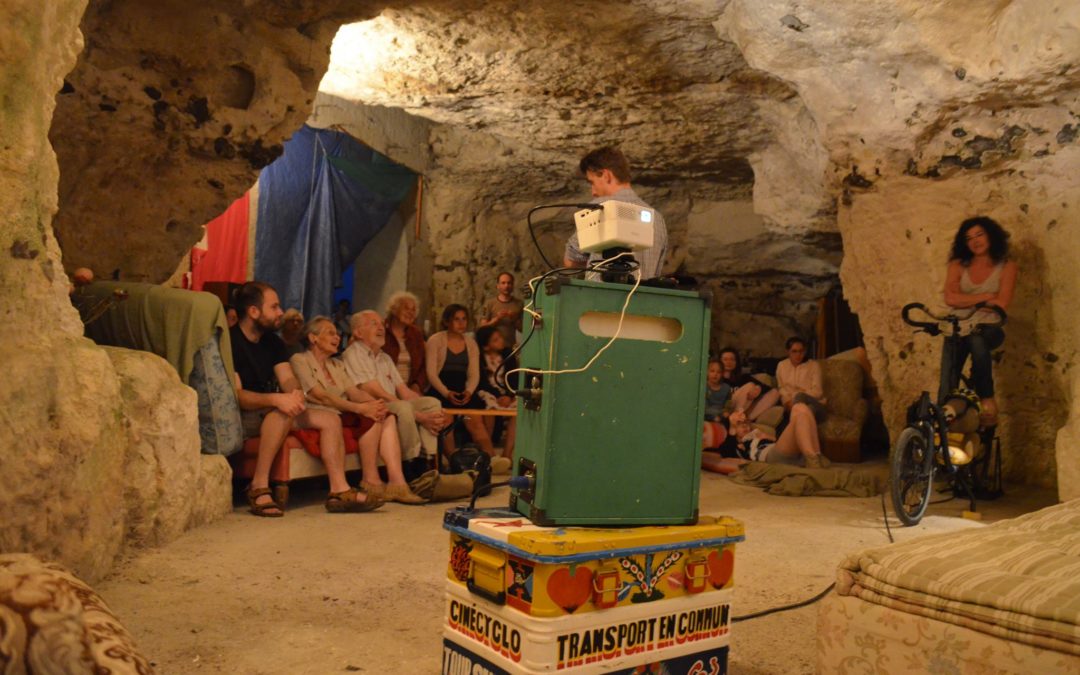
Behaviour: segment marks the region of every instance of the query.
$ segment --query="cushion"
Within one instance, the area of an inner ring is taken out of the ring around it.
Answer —
[[[825,396],[827,400],[827,409],[830,414],[838,414],[846,417],[853,418],[859,402],[863,400],[863,386],[864,372],[862,368],[857,362],[844,359],[827,359],[820,362],[822,366],[822,383]]]
[[[189,384],[196,391],[197,399],[201,453],[209,454],[231,455],[242,448],[243,436],[241,416],[233,385],[224,365],[217,340],[209,340],[195,352]]]

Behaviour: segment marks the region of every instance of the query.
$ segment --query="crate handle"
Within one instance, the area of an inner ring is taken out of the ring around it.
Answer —
[[[472,579],[468,579],[466,583],[467,588],[470,592],[483,598],[495,604],[501,605],[505,605],[505,591],[494,592],[484,588],[474,583]]]
[[[694,580],[704,579],[709,577],[711,572],[708,561],[707,559],[702,558],[695,560],[688,560],[686,565],[687,571],[686,578]],[[702,574],[692,574],[688,571],[692,563],[700,563]]]
[[[612,588],[603,589],[598,586],[599,575],[594,575],[592,582],[594,592],[598,594],[613,592],[620,592],[627,584],[619,579],[619,583],[616,587]]]

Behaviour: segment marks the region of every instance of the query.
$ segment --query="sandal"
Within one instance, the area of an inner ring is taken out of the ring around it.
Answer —
[[[358,501],[357,498],[359,494],[357,490],[350,488],[348,490],[337,492],[330,492],[325,503],[326,511],[333,513],[358,513],[372,511],[382,507],[384,502],[376,497],[368,495],[365,501]]]
[[[246,492],[250,512],[255,516],[276,518],[284,516],[284,512],[275,500],[271,489],[266,487],[260,488],[249,487]],[[270,501],[266,503],[257,503],[257,499],[264,496],[270,496]]]

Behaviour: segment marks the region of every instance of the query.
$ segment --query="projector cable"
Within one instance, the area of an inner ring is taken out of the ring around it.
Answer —
[[[788,605],[776,607],[745,615],[737,616],[732,618],[732,623],[736,623],[761,617],[776,613],[787,611],[804,607],[812,604],[822,599],[835,588],[836,583],[832,582],[828,587],[818,594],[813,597],[803,601]]]
[[[527,225],[532,240],[541,258],[550,270],[555,271],[557,267],[549,261],[544,253],[537,240],[532,221],[533,214],[537,211],[557,208],[562,209],[569,208],[598,210],[603,208],[601,204],[589,203],[564,203],[560,204],[551,204],[541,205],[531,208],[527,215]]]

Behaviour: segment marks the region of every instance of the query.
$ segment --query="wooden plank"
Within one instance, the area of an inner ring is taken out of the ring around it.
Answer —
[[[470,415],[475,416],[516,417],[517,410],[487,409],[461,409],[443,408],[443,412],[449,415],[460,416]]]

